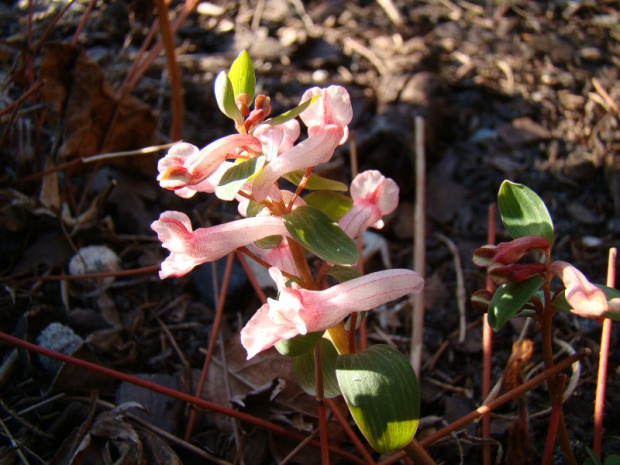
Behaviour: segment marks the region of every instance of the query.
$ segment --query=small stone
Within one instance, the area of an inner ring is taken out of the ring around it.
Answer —
[[[81,248],[75,256],[70,259],[69,266],[69,271],[71,275],[76,276],[93,273],[112,272],[120,270],[120,259],[115,252],[105,246],[94,245]],[[83,280],[77,281],[85,287],[92,287],[107,288],[114,282],[115,278],[112,276],[104,278]]]
[[[58,322],[54,322],[47,326],[36,338],[36,343],[41,347],[61,353],[66,355],[70,355],[83,343],[83,339],[70,328]],[[50,374],[56,373],[61,367],[63,362],[45,356],[39,355],[39,360],[43,368]]]

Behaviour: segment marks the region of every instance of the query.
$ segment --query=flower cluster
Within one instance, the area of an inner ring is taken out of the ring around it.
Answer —
[[[564,261],[553,261],[548,267],[546,263],[516,263],[528,253],[534,251],[549,253],[550,245],[547,239],[537,236],[524,236],[508,242],[504,242],[497,245],[485,245],[474,252],[473,260],[476,265],[487,268],[487,275],[494,283],[499,285],[522,282],[536,276],[548,279],[558,277],[563,283],[565,290],[564,296],[572,312],[580,316],[598,320],[602,320],[609,308],[609,303],[603,291],[592,283],[574,266]],[[479,310],[486,311],[493,293],[486,290],[479,290],[472,297],[472,305]]]
[[[302,239],[322,231],[308,220],[308,231],[285,220],[300,207],[322,210],[320,205],[308,206],[300,195],[314,167],[329,160],[337,147],[347,141],[352,112],[349,94],[343,87],[312,88],[305,92],[298,107],[272,120],[266,120],[271,109],[268,97],[260,95],[255,98],[255,110],[249,111],[253,90],[238,89],[232,100],[226,94],[229,90],[224,84],[218,102],[225,113],[234,119],[238,134],[228,135],[200,149],[188,143],[177,143],[158,164],[160,185],[185,198],[201,193],[213,193],[223,200],[237,199],[243,218],[215,226],[193,230],[189,217],[181,212],[165,211],[151,227],[170,254],[161,265],[160,278],[183,276],[198,265],[216,260],[241,247],[270,267],[269,272],[279,288],[279,299],[271,299],[256,312],[241,333],[241,339],[249,358],[283,340],[309,332],[323,331],[340,324],[350,313],[372,309],[396,298],[421,291],[424,279],[411,270],[389,270],[358,277],[323,290],[323,281],[312,276],[303,251],[317,252]],[[368,171],[358,175],[351,184],[352,206],[343,215],[332,220],[330,227],[339,229],[356,250],[351,240],[369,227],[383,227],[382,218],[397,208],[399,187],[377,171]],[[279,179],[299,170],[303,176],[295,193],[279,189]],[[254,242],[279,236],[271,248],[255,247]],[[308,137],[300,141],[301,129],[297,115],[306,126]],[[283,274],[292,278],[288,288]],[[319,238],[318,242],[329,243],[329,238]],[[335,264],[330,260],[323,266],[330,267]],[[302,254],[293,254],[294,247]],[[321,219],[328,216],[319,211]]]

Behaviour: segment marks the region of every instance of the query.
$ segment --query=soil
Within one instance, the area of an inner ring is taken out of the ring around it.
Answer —
[[[467,338],[459,343],[458,278],[462,276],[467,297],[484,286],[485,276],[470,260],[475,249],[486,243],[488,212],[504,179],[526,184],[545,200],[555,224],[554,258],[570,261],[595,282],[606,282],[608,248],[620,246],[620,8],[616,0],[540,1],[425,0],[361,1],[248,0],[201,2],[174,34],[183,97],[182,139],[201,147],[235,129],[219,111],[212,91],[214,78],[245,48],[253,59],[259,91],[271,97],[274,116],[296,105],[307,87],[345,85],[351,96],[354,112],[350,139],[318,173],[346,182],[351,179],[351,155],[355,152],[359,170],[377,169],[400,185],[400,205],[379,235],[387,242],[392,267],[412,268],[415,122],[423,120],[427,170],[426,305],[419,439],[469,412],[481,403],[481,317],[466,301]],[[168,143],[175,139],[173,100],[166,58],[163,51],[137,80],[127,79],[156,15],[156,2],[145,0],[98,2],[86,18],[88,2],[81,0],[60,15],[65,2],[32,1],[32,39],[28,35],[29,2],[0,3],[2,95],[1,99],[0,180],[0,328],[2,332],[185,392],[195,393],[215,318],[217,278],[224,274],[225,260],[199,267],[186,277],[160,281],[155,270],[166,254],[149,225],[165,210],[185,211],[198,228],[235,219],[237,208],[204,194],[184,200],[160,188],[154,177],[162,152],[90,161],[86,157]],[[191,410],[178,401],[3,344],[0,373],[1,463],[226,463],[218,460],[256,464],[279,462],[295,445],[256,427],[200,410],[193,424]],[[307,433],[316,423],[314,399],[300,390],[291,372],[291,361],[271,350],[248,365],[237,332],[260,305],[240,264],[234,263],[226,298],[220,337],[203,394],[206,399]],[[600,324],[563,313],[554,318],[554,335],[567,351],[589,347],[593,353],[582,365],[563,409],[576,456],[582,464],[591,445]],[[501,464],[540,463],[547,432],[549,397],[541,385],[521,400],[496,411],[490,443]],[[409,354],[411,303],[405,302],[368,315],[369,343],[388,343]],[[525,378],[540,369],[540,332],[534,323],[525,328],[520,320],[493,334],[493,383],[500,379],[519,334],[533,341],[533,355],[520,369]],[[616,324],[612,327],[602,456],[620,452],[618,411],[620,336]],[[427,449],[437,463],[482,463],[479,424],[474,424]],[[114,277],[83,280],[69,262],[79,249],[96,246],[89,271],[139,270]],[[356,453],[339,426],[332,421],[334,445]],[[296,463],[320,463],[316,450],[308,447],[291,460]],[[379,253],[366,261],[366,272],[385,268]],[[190,449],[160,431],[181,439],[191,422]],[[172,1],[171,15],[179,15],[184,2]],[[498,218],[498,241],[509,239]],[[526,403],[527,419],[519,424],[518,411]],[[558,447],[553,463],[564,463]],[[456,262],[449,243],[455,245],[460,263]],[[349,463],[334,455],[333,463]]]

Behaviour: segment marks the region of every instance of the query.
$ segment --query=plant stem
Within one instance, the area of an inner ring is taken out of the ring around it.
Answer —
[[[602,443],[603,417],[605,399],[606,379],[609,350],[609,343],[611,332],[611,327],[612,321],[607,318],[603,321],[601,337],[599,360],[599,365],[597,379],[594,415],[593,438],[593,452],[600,458]],[[607,281],[607,286],[613,288],[615,285],[615,270],[617,255],[617,249],[612,247],[609,251]]]
[[[566,375],[561,374],[557,376],[557,392],[552,404],[552,409],[549,422],[546,441],[543,455],[542,464],[545,465],[550,465],[553,457],[553,448],[557,432],[558,424],[562,407],[563,393],[566,382]]]
[[[298,243],[293,240],[288,241],[291,252],[298,271],[299,271],[301,282],[301,286],[306,289],[313,290],[318,290],[308,263],[305,257],[304,250]]]
[[[543,372],[486,404],[482,405],[475,410],[448,425],[420,441],[420,446],[427,446],[445,437],[454,431],[487,414],[510,400],[514,400],[544,381],[554,376],[578,361],[591,354],[590,349],[586,348],[578,352],[565,358],[556,364],[550,369],[546,369]],[[396,462],[405,456],[405,452],[400,452],[380,462],[380,465],[388,465]]]
[[[547,279],[543,285],[544,301],[544,307],[541,319],[542,352],[545,368],[548,370],[554,368],[552,341],[552,322],[555,309],[551,304],[551,294],[550,287],[551,275],[548,273]],[[562,408],[560,407],[558,414],[558,439],[567,465],[577,465],[572,449],[565,422]],[[549,386],[549,395],[552,403],[557,395],[563,396],[562,392],[558,393],[558,384],[555,376],[549,378],[548,382]],[[550,267],[550,248],[545,251],[545,263],[548,271]]]
[[[326,417],[322,364],[322,352],[321,348],[322,342],[320,338],[314,348],[315,378],[316,397],[320,439],[322,463],[324,465],[329,465],[330,462],[328,444],[328,435]]]
[[[413,461],[415,465],[436,465],[436,463],[430,456],[426,451],[415,438],[404,448],[404,450],[408,456]]]

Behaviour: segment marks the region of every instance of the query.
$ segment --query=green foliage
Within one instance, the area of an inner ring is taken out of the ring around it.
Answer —
[[[307,206],[300,206],[288,214],[282,216],[284,224],[292,238],[308,250],[327,262],[342,265],[354,265],[359,259],[359,253],[356,245],[342,230],[337,223],[330,219],[326,214],[315,208]]]
[[[299,356],[312,351],[317,342],[322,338],[324,331],[319,331],[297,336],[287,340],[282,340],[276,343],[275,346],[276,350],[281,354],[287,356]]]
[[[538,292],[545,280],[539,276],[535,276],[524,281],[515,283],[510,283],[499,286],[491,299],[488,311],[488,323],[496,331],[500,329],[511,318],[518,313],[529,300],[533,296]]]
[[[336,377],[336,362],[338,353],[331,341],[321,338],[318,343],[321,345],[324,398],[332,398],[340,395],[340,391]],[[302,355],[294,357],[293,364],[293,371],[297,380],[304,391],[309,394],[315,396],[316,392],[315,362],[314,355],[314,351],[309,351]]]
[[[316,190],[335,191],[346,192],[348,189],[347,185],[341,182],[322,177],[322,176],[312,173],[304,187],[307,190]],[[305,170],[298,170],[287,173],[283,177],[293,184],[298,185],[305,174]]]
[[[341,391],[359,428],[373,448],[378,452],[385,453],[401,449],[411,441],[417,429],[420,413],[420,398],[417,378],[409,362],[399,351],[386,345],[379,344],[372,346],[364,352],[353,354],[343,354],[338,357],[336,365],[336,374]]]
[[[586,446],[586,451],[589,457],[583,462],[583,465],[620,465],[620,456],[615,454],[609,455],[605,459],[603,463],[590,448]]]
[[[362,276],[358,269],[354,267],[349,267],[341,266],[335,265],[337,266],[330,267],[328,271],[327,270],[327,275],[332,277],[341,283],[357,278]]]
[[[255,72],[248,52],[244,50],[239,55],[232,64],[228,76],[231,83],[235,100],[240,94],[245,94],[249,96],[248,103],[248,107],[254,98],[256,78],[255,80]]]
[[[549,213],[542,199],[533,191],[524,185],[505,180],[501,185],[498,196],[498,204],[502,220],[506,229],[514,239],[526,236],[539,236],[548,240],[549,244],[553,244],[554,236],[553,224]]]
[[[224,173],[216,190],[216,194],[220,199],[229,201],[233,200],[239,191],[247,181],[251,179],[260,172],[265,164],[265,156],[261,156],[247,160],[239,160]]]
[[[214,84],[215,90],[215,95],[220,111],[239,125],[243,124],[244,118],[236,104],[233,86],[225,71],[221,71],[217,76]]]
[[[322,211],[334,221],[338,221],[351,207],[353,204],[353,200],[349,197],[341,193],[328,191],[316,191],[310,193],[303,197],[303,199],[308,205],[316,208]]]
[[[280,115],[265,121],[266,124],[274,125],[278,125],[286,122],[298,116],[305,110],[314,102],[320,98],[320,95],[316,95],[303,102],[296,107]]]

